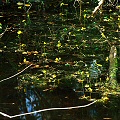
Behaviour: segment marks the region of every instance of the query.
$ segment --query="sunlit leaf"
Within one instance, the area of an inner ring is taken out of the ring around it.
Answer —
[[[55,62],[59,62],[61,59],[62,58],[57,58],[56,57]]]
[[[98,64],[96,65],[102,67],[102,65],[100,64]]]
[[[25,22],[27,20],[22,20],[22,22]]]
[[[53,78],[57,78],[56,77],[55,73],[54,75],[52,75]]]
[[[60,16],[65,15],[63,13],[59,13]]]
[[[107,75],[106,81],[109,81],[109,77]]]
[[[42,70],[42,71],[45,75],[47,72],[46,70]]]
[[[84,14],[84,20],[86,18],[86,14]]]
[[[90,93],[91,92],[93,91],[92,88],[89,87],[88,89]]]
[[[35,65],[34,68],[39,68],[41,66],[39,65]]]
[[[104,33],[101,33],[101,36],[106,39],[106,35],[105,37]]]
[[[84,81],[85,80],[78,79],[79,84],[80,83],[83,83]]]
[[[47,42],[44,42],[44,46],[46,43]]]
[[[26,7],[29,7],[31,5],[29,4],[25,4]]]
[[[57,58],[56,57],[55,62],[58,62],[60,60]]]
[[[89,86],[89,84],[87,84],[86,83],[85,88],[88,88]]]
[[[110,99],[106,96],[101,98],[103,99],[102,100],[105,102],[109,100]]]
[[[21,47],[25,47],[27,45],[25,44],[21,44]]]
[[[90,75],[89,72],[86,72],[87,77],[91,76]]]
[[[85,74],[83,70],[81,73],[81,75]]]
[[[106,57],[106,62],[108,62],[109,58],[110,57]]]
[[[24,58],[23,62],[25,63],[26,62],[26,58]]]
[[[83,31],[87,29],[84,27],[81,28],[82,32]]]
[[[18,2],[17,5],[19,6],[24,5],[24,3]]]
[[[58,48],[61,47],[61,44],[59,40],[57,46]]]
[[[118,17],[119,22],[120,21],[120,17]]]
[[[18,9],[22,9],[22,6],[19,6]]]
[[[26,92],[26,89],[24,87],[24,92]]]
[[[22,54],[26,55],[28,53],[26,52],[22,52]]]
[[[60,6],[64,5],[64,3],[61,3]]]

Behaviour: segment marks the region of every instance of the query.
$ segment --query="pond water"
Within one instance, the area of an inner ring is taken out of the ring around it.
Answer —
[[[94,98],[98,99],[101,97],[100,92],[97,91],[94,85],[92,89],[95,89],[93,94],[91,96],[90,91],[84,91],[83,85],[94,84],[87,77],[89,69],[91,66],[93,67],[93,61],[97,61],[102,67],[99,66],[100,74],[99,76],[97,70],[93,69],[95,79],[97,75],[98,81],[100,78],[104,81],[106,78],[108,71],[108,63],[106,59],[109,55],[109,51],[110,47],[107,40],[106,42],[101,38],[101,34],[97,27],[99,23],[103,25],[107,24],[106,27],[107,28],[112,25],[111,31],[106,29],[106,35],[113,35],[118,41],[119,36],[119,32],[115,32],[117,27],[116,23],[113,27],[114,20],[110,23],[99,21],[96,19],[100,16],[96,16],[96,18],[84,19],[80,21],[78,9],[76,5],[76,10],[70,11],[71,5],[68,7],[67,5],[60,8],[54,11],[50,9],[44,9],[43,5],[34,3],[28,12],[27,10],[30,8],[18,9],[17,5],[8,4],[1,6],[2,30],[3,32],[7,26],[8,29],[2,37],[0,43],[0,80],[1,80],[15,74],[30,64],[35,64],[29,68],[20,75],[6,81],[0,83],[0,111],[7,114],[12,115],[20,114],[28,112],[36,111],[41,109],[52,108],[59,108],[75,106],[84,105],[91,103],[90,101],[79,99],[85,94]],[[15,120],[101,120],[105,119],[118,120],[120,119],[120,99],[118,95],[117,97],[108,102],[104,104],[100,103],[96,103],[90,106],[83,108],[63,110],[57,110],[34,113],[34,114],[12,118]],[[86,3],[82,9],[87,9],[84,12],[88,17],[91,12],[90,6]],[[80,77],[85,79],[83,84],[76,82]],[[8,118],[1,115],[0,120],[7,120]],[[100,17],[108,20],[110,17],[106,18],[103,16]],[[114,18],[118,15],[113,14]],[[119,50],[119,43],[117,47]],[[93,23],[94,20],[97,23]],[[112,30],[115,33],[111,33]],[[111,38],[109,42],[112,42]],[[118,75],[120,74],[118,71]]]

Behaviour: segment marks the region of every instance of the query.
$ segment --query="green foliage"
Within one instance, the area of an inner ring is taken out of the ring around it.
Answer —
[[[81,7],[77,0],[74,7],[74,0],[68,1],[63,1],[59,3],[54,1],[44,3],[35,4],[35,8],[38,8],[38,12],[28,8],[26,11],[22,4],[16,9],[20,10],[24,10],[26,15],[23,19],[22,17],[15,23],[16,30],[8,35],[10,39],[6,42],[6,36],[2,38],[3,45],[0,49],[5,52],[8,51],[12,51],[16,54],[19,54],[20,58],[19,64],[20,66],[25,65],[32,63],[34,64],[29,74],[25,74],[20,76],[20,84],[19,89],[27,85],[33,85],[37,87],[43,87],[54,88],[58,87],[63,88],[68,88],[90,93],[89,95],[94,92],[102,92],[106,91],[105,84],[107,84],[106,81],[110,79],[108,75],[109,61],[108,57],[111,45],[116,44],[120,42],[119,37],[120,17],[117,12],[111,14],[107,14],[103,11],[102,15],[99,14],[95,16],[95,18],[91,17],[92,10],[90,5],[91,5],[89,1],[85,1],[81,3]],[[49,6],[54,6],[52,10],[56,9],[58,11],[54,13],[49,12],[46,10],[51,10]],[[107,95],[103,97],[103,101],[107,99]],[[91,65],[94,60],[96,61],[94,66]],[[30,4],[26,5],[26,8],[31,6]],[[97,77],[93,77],[96,73]],[[101,73],[98,74],[99,70]],[[2,22],[1,25],[3,27]],[[108,93],[110,92],[108,89]]]

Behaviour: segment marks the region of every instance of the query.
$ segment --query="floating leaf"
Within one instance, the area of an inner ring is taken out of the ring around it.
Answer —
[[[100,64],[98,64],[96,65],[102,67],[102,65]]]
[[[17,5],[19,6],[24,5],[24,3],[18,2]]]

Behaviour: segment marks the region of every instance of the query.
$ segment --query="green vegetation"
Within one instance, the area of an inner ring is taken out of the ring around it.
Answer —
[[[70,89],[84,93],[80,98],[92,98],[92,93],[98,93],[102,95],[102,100],[105,101],[109,99],[108,96],[111,94],[120,95],[119,84],[117,79],[120,74],[119,70],[120,64],[120,59],[119,57],[120,51],[118,50],[120,46],[119,30],[120,28],[120,20],[119,9],[108,10],[110,9],[105,10],[106,4],[102,5],[105,6],[94,16],[92,16],[92,12],[98,3],[95,1],[93,2],[85,0],[84,2],[80,0],[72,0],[68,1],[46,2],[42,1],[38,3],[17,3],[17,7],[14,8],[19,12],[17,13],[24,11],[22,16],[20,16],[13,11],[11,13],[16,14],[17,18],[12,21],[10,17],[11,11],[2,16],[3,22],[0,23],[0,29],[1,45],[0,52],[3,53],[8,52],[12,52],[16,55],[17,53],[19,60],[18,67],[23,67],[32,63],[33,65],[28,72],[19,76],[19,85],[16,89],[24,89],[25,86],[30,85],[47,90],[53,91],[57,88],[64,89]],[[13,60],[9,59],[10,63],[13,64]],[[8,16],[6,20],[4,16]],[[89,93],[88,97],[85,93]],[[7,28],[7,30],[4,29]]]

